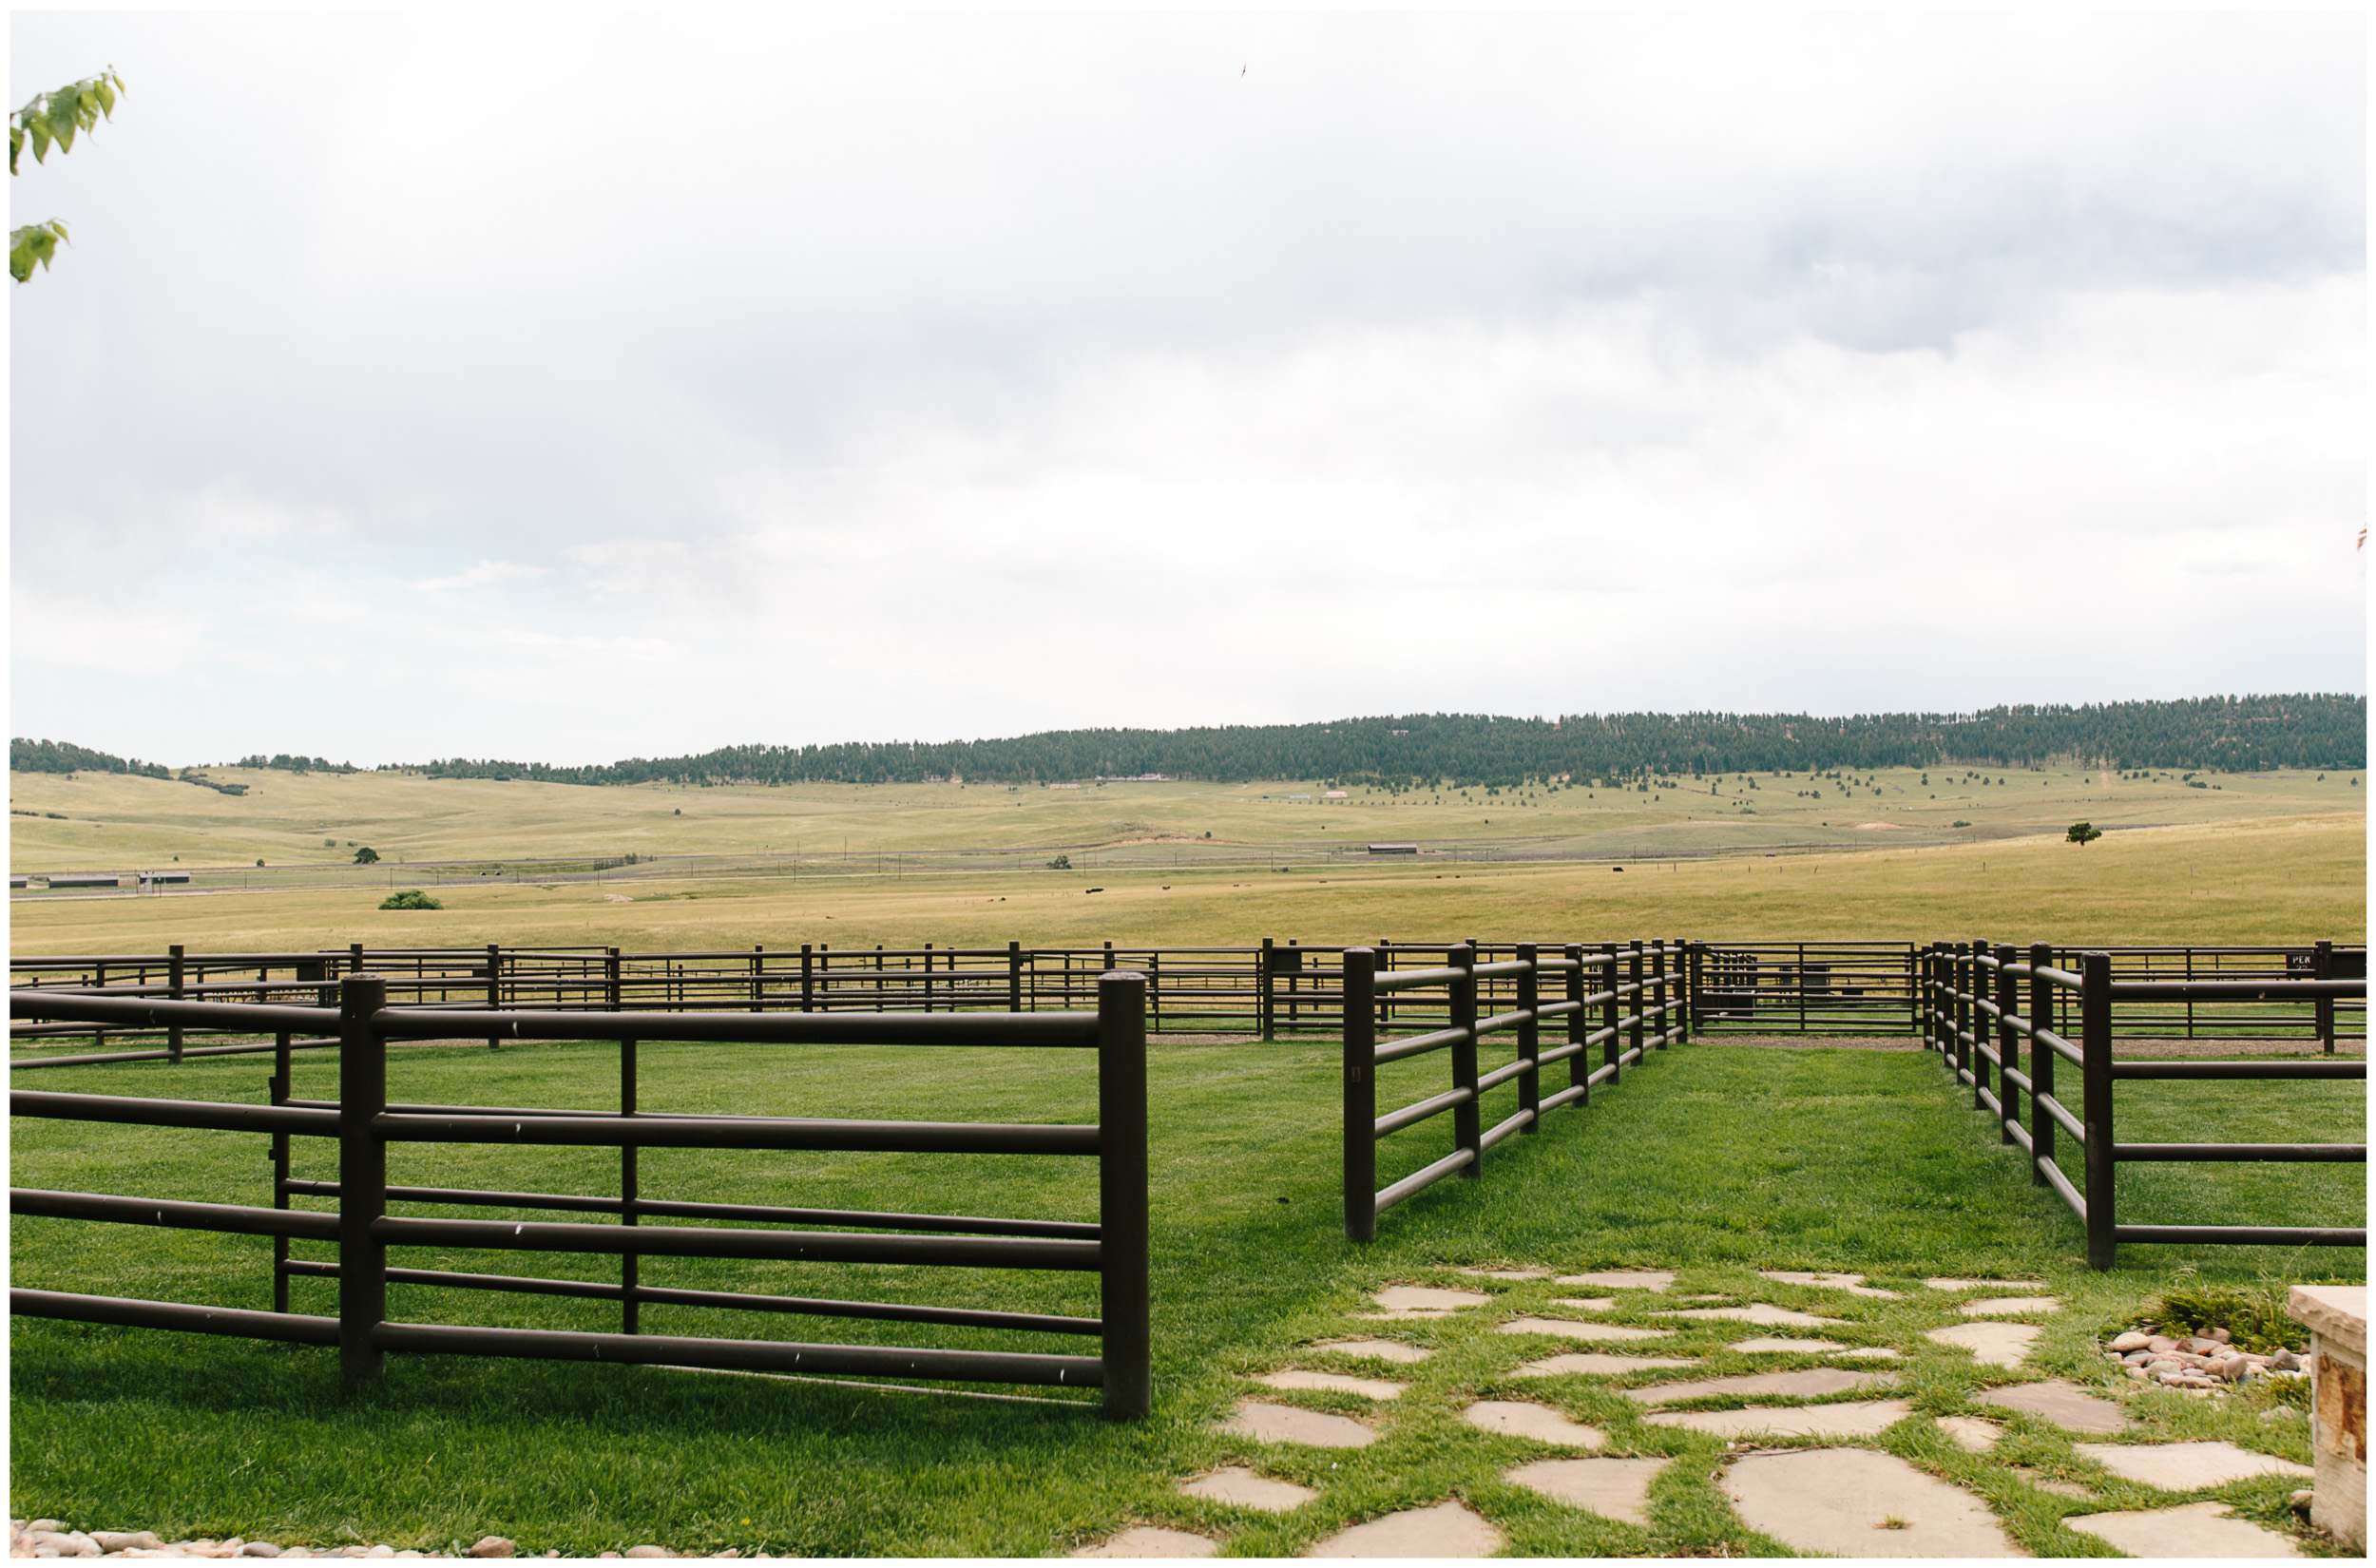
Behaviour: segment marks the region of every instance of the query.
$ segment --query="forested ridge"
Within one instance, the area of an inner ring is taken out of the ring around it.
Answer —
[[[1206,780],[1308,779],[1412,787],[1436,780],[1461,785],[1506,785],[1564,774],[1581,778],[1964,765],[2022,767],[2053,763],[2251,773],[2277,768],[2364,768],[2366,745],[2366,698],[2333,693],[2078,705],[2013,705],[1966,714],[1890,714],[1828,717],[1800,714],[1569,715],[1551,719],[1435,713],[1294,725],[1057,731],[997,740],[728,747],[701,754],[577,767],[452,757],[403,768],[433,776],[535,780],[587,785],[844,782],[904,783],[953,777],[1011,784],[1147,775]],[[164,772],[63,743],[12,741],[11,769]],[[273,757],[267,766],[331,767],[321,759]]]

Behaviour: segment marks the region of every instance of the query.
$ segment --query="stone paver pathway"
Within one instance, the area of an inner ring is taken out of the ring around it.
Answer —
[[[1511,1375],[1521,1377],[1541,1377],[1575,1373],[1597,1375],[1616,1375],[1638,1370],[1692,1367],[1699,1365],[1696,1359],[1594,1353],[1565,1353],[1527,1363],[1514,1369]]]
[[[1894,1456],[1859,1449],[1817,1449],[1792,1453],[1751,1455],[1734,1463],[1721,1483],[1744,1522],[1799,1551],[1859,1558],[2002,1558],[2022,1556],[1983,1502],[1967,1492],[1926,1474]]]
[[[1672,1271],[1612,1270],[1558,1275],[1556,1284],[1622,1290],[1630,1289],[1664,1292],[1671,1287],[1676,1277]]]
[[[1821,1405],[1692,1412],[1654,1412],[1642,1418],[1647,1424],[1688,1428],[1727,1437],[1762,1433],[1787,1437],[1807,1436],[1865,1437],[1875,1435],[1911,1413],[1910,1401],[1897,1399],[1882,1401],[1849,1402]]]
[[[1614,1298],[1606,1297],[1581,1298],[1553,1298],[1550,1305],[1557,1307],[1588,1311],[1604,1311],[1613,1310],[1617,1304]]]
[[[2005,1409],[2030,1413],[2069,1430],[2100,1433],[2119,1432],[2126,1425],[2126,1414],[2118,1405],[2093,1394],[2067,1381],[2053,1380],[1986,1390],[1971,1396],[1976,1402]]]
[[[1660,1317],[1707,1320],[1737,1320],[1767,1327],[1783,1326],[1822,1328],[1841,1325],[1845,1320],[1815,1315],[1759,1302],[1743,1306],[1669,1310],[1652,1314]]]
[[[2313,1475],[2311,1468],[2272,1456],[2249,1450],[2224,1441],[2198,1441],[2150,1444],[2075,1444],[2075,1451],[2100,1463],[2117,1476],[2170,1491],[2184,1492],[2216,1486],[2251,1476],[2275,1475],[2308,1479]]]
[[[2025,1359],[2026,1353],[2042,1330],[2038,1326],[1989,1322],[1977,1322],[1927,1329],[1926,1337],[1935,1343],[1968,1349],[1978,1363],[2008,1367],[2017,1367]]]
[[[1970,1300],[1961,1303],[1959,1310],[1968,1317],[2018,1316],[2050,1313],[2060,1310],[2060,1304],[2057,1298],[2049,1296],[2019,1296]]]
[[[1389,1340],[1370,1338],[1317,1342],[1312,1348],[1332,1350],[1341,1353],[1406,1364],[1426,1360],[1433,1354],[1432,1350]]]
[[[1346,1393],[1375,1400],[1396,1399],[1408,1386],[1400,1382],[1354,1377],[1336,1373],[1291,1368],[1255,1376],[1253,1381],[1279,1389],[1321,1389]]]
[[[1290,1443],[1331,1448],[1359,1448],[1375,1442],[1377,1433],[1351,1418],[1257,1400],[1241,1401],[1235,1414],[1221,1425],[1219,1430],[1266,1442]]]
[[[1443,1318],[1453,1311],[1485,1304],[1493,1298],[1485,1293],[1453,1289],[1404,1286],[1390,1286],[1373,1292],[1371,1298],[1383,1310],[1377,1313],[1359,1314],[1372,1321],[1421,1320]]]
[[[1428,1508],[1404,1511],[1349,1528],[1316,1544],[1306,1555],[1314,1558],[1479,1558],[1498,1554],[1508,1542],[1502,1532],[1454,1500]]]
[[[1529,1402],[1485,1400],[1473,1403],[1462,1410],[1463,1420],[1478,1429],[1498,1434],[1515,1436],[1560,1446],[1599,1447],[1606,1443],[1606,1434],[1600,1429],[1575,1422],[1562,1412]]]
[[[1078,1549],[1070,1556],[1084,1558],[1199,1558],[1216,1556],[1219,1545],[1209,1538],[1188,1532],[1151,1526],[1136,1526],[1124,1530],[1102,1543]]]
[[[1782,1283],[1840,1290],[1856,1295],[1891,1300],[1903,1299],[1902,1293],[1885,1289],[1866,1286],[1866,1275],[1859,1273],[1812,1272],[1791,1271],[1758,1271],[1761,1277]]]
[[[1849,1348],[1836,1342],[1816,1338],[1801,1339],[1772,1336],[1759,1336],[1733,1342],[1728,1348],[1737,1352],[1756,1354],[1771,1353],[1795,1353],[1813,1354],[1842,1351]]]
[[[2287,1538],[2228,1514],[2226,1503],[2208,1501],[2169,1509],[2067,1516],[2060,1521],[2064,1527],[2089,1535],[2134,1558],[2211,1559],[2264,1558],[2295,1558],[2302,1555]]]
[[[1672,1461],[1662,1458],[1598,1458],[1594,1459],[1537,1461],[1506,1471],[1504,1480],[1557,1501],[1619,1521],[1648,1527],[1647,1498],[1656,1476]]]
[[[1888,1375],[1829,1367],[1742,1375],[1636,1387],[1624,1391],[1627,1398],[1642,1404],[1670,1404],[1692,1399],[1720,1396],[1819,1397],[1887,1385],[1894,1380]]]
[[[1670,1330],[1551,1319],[1523,1315],[1500,1325],[1497,1331],[1506,1334],[1540,1334],[1589,1341],[1629,1341],[1670,1337]]]
[[[1975,1417],[1949,1416],[1937,1418],[1937,1425],[1949,1438],[1967,1452],[1983,1453],[1993,1448],[2002,1436],[2002,1428],[1996,1424]]]
[[[2070,1499],[2083,1499],[2093,1496],[2088,1488],[2079,1483],[2046,1476],[2034,1468],[2026,1466],[2012,1466],[2010,1472],[2028,1485],[2050,1494]]]
[[[1295,1483],[1266,1477],[1243,1466],[1223,1466],[1205,1476],[1182,1482],[1178,1489],[1185,1495],[1221,1503],[1273,1513],[1290,1512],[1319,1494]]]

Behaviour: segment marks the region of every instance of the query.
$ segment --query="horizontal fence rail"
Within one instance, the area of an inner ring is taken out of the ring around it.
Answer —
[[[13,1288],[10,1309],[21,1315],[336,1346],[346,1382],[377,1380],[390,1350],[1098,1387],[1108,1418],[1136,1419],[1151,1406],[1145,1057],[1146,979],[1120,970],[1097,977],[1094,1012],[1048,1011],[1027,1016],[820,1013],[719,1014],[390,1006],[391,985],[376,975],[309,976],[337,1005],[227,1000],[194,1000],[22,986],[11,992],[12,1020],[277,1033],[269,1106],[14,1090],[12,1116],[268,1135],[272,1140],[273,1207],[12,1188],[13,1214],[273,1237],[273,1310],[266,1312]],[[1096,1124],[1015,1124],[644,1114],[636,1095],[639,1045],[673,1042],[1079,1049],[1095,1052],[1099,1111]],[[1093,1223],[667,1201],[642,1195],[638,1151],[648,1147],[1082,1157],[1098,1161],[1099,1216]],[[775,1260],[1095,1273],[1099,1317],[662,1288],[641,1282],[644,1256]],[[391,1040],[451,1037],[615,1041],[621,1052],[618,1114],[502,1107],[390,1104],[385,1080]],[[645,1304],[1098,1336],[1096,1356],[649,1335],[641,1331]],[[386,1151],[398,1141],[617,1148],[622,1164],[618,1196],[390,1185]],[[622,1309],[617,1334],[389,1322],[389,1283],[612,1301]],[[453,1248],[617,1256],[618,1284],[389,1267],[389,1249]],[[322,1038],[340,1051],[335,1101],[293,1101],[290,1057],[300,1036]],[[391,1203],[495,1206],[609,1216],[610,1221],[483,1221],[389,1214]],[[338,1162],[335,1183],[292,1176],[292,1139],[333,1139]],[[290,1311],[291,1278],[335,1280],[337,1314],[313,1317]],[[334,1244],[336,1261],[291,1256],[292,1241]],[[295,1198],[332,1201],[332,1211],[292,1208]]]
[[[2319,943],[2311,964],[2250,976],[2197,980],[2155,977],[2118,980],[2113,953],[1972,942],[1933,942],[1922,956],[1926,1048],[1937,1050],[1958,1084],[1970,1086],[1973,1108],[1997,1121],[2002,1143],[2021,1149],[2036,1184],[2051,1188],[2083,1223],[2090,1267],[2110,1270],[2120,1242],[2366,1247],[2366,1228],[2228,1225],[2122,1225],[2117,1212],[2116,1176],[2121,1163],[2183,1162],[2366,1163],[2366,1144],[2308,1145],[2259,1143],[2121,1144],[2116,1132],[2115,1085],[2119,1080],[2366,1080],[2366,1061],[2331,1058],[2268,1061],[2116,1061],[2116,1009],[2122,1004],[2307,1009],[2328,1053],[2333,1052],[2335,1009],[2366,1001],[2364,949],[2353,978],[2335,978],[2340,951]],[[2058,1062],[2080,1073],[2080,1103],[2076,1116],[2057,1088]],[[2081,1150],[2081,1183],[2074,1183],[2056,1159],[2062,1136]]]
[[[1373,1241],[1379,1214],[1447,1176],[1480,1179],[1486,1152],[1510,1135],[1538,1133],[1551,1111],[1587,1104],[1594,1086],[1618,1081],[1622,1069],[1688,1038],[1683,945],[1635,941],[1623,947],[1519,944],[1510,961],[1482,961],[1475,944],[1453,946],[1441,966],[1399,970],[1384,967],[1378,950],[1357,947],[1343,951],[1342,1170],[1345,1234],[1353,1241]],[[1452,1150],[1447,1155],[1379,1191],[1376,1186],[1376,1146],[1389,1136],[1447,1112],[1452,1116]],[[1378,1067],[1441,1051],[1447,1055],[1451,1087],[1381,1116],[1377,1109]],[[1445,993],[1447,1023],[1380,1042],[1379,1016],[1390,1018],[1401,1000],[1437,989]],[[1517,1110],[1489,1128],[1483,1123],[1484,1096],[1513,1081],[1518,1089]],[[1516,1048],[1512,1061],[1481,1072],[1479,1053],[1485,1037],[1505,1031]],[[1498,981],[1510,985],[1512,1006],[1483,1013],[1480,993]],[[1565,1061],[1568,1084],[1546,1096],[1542,1091],[1542,1071]],[[1545,1049],[1542,1024],[1564,1022],[1565,1040]],[[1596,1068],[1588,1053],[1600,1045],[1605,1060]],[[1558,998],[1546,995],[1545,977],[1557,982]]]

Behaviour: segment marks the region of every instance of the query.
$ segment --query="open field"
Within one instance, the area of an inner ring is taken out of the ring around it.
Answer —
[[[1060,851],[1079,865],[1187,867],[1208,859],[1255,865],[1356,853],[1368,841],[1417,841],[1430,860],[1470,851],[1618,858],[1972,842],[2054,832],[2083,818],[2108,831],[2316,815],[2365,819],[2365,782],[2355,774],[2205,774],[2194,789],[2175,774],[2126,778],[2099,770],[1979,774],[1884,771],[1857,779],[1738,774],[1631,791],[1572,786],[1394,795],[1355,786],[1333,801],[1317,782],[1125,783],[1067,789],[978,785],[732,787],[608,787],[214,769],[210,778],[247,789],[237,797],[183,782],[110,774],[10,774],[12,872],[123,870],[174,864],[247,873],[255,885],[343,872],[356,846],[370,845],[394,865],[709,856],[771,867],[797,861],[818,872],[874,870],[882,856],[976,857],[982,870],[1036,866]]]
[[[2189,1266],[2210,1281],[2364,1277],[2365,1253],[2127,1247],[2113,1275],[2085,1272],[2078,1228],[1923,1053],[1684,1046],[1490,1157],[1486,1181],[1442,1183],[1387,1216],[1374,1248],[1353,1249],[1336,1229],[1334,1052],[1329,1044],[1163,1044],[1151,1053],[1157,1412],[1120,1429],[1076,1408],[875,1393],[814,1384],[584,1366],[395,1356],[378,1391],[340,1395],[331,1351],[20,1320],[12,1326],[13,1505],[84,1525],[333,1544],[358,1538],[433,1547],[494,1532],[577,1556],[655,1539],[684,1550],[1006,1556],[1061,1552],[1136,1520],[1223,1536],[1228,1552],[1293,1556],[1345,1523],[1456,1496],[1501,1526],[1522,1555],[1775,1554],[1734,1516],[1715,1486],[1722,1440],[1647,1423],[1619,1389],[1661,1374],[1513,1381],[1518,1363],[1570,1346],[1494,1332],[1497,1322],[1572,1290],[1447,1274],[1447,1265],[1679,1266],[1678,1291],[1758,1298],[1846,1320],[1832,1337],[1891,1347],[1917,1415],[1871,1441],[1981,1494],[2022,1546],[2043,1555],[2093,1555],[2060,1516],[2165,1501],[2075,1456],[2069,1435],[2022,1417],[1993,1454],[1965,1455],[1921,1416],[1959,1412],[1974,1389],[2014,1379],[1921,1336],[1957,1315],[1923,1276],[2041,1277],[2063,1303],[2032,1359],[2036,1370],[2106,1384],[2095,1335]],[[644,1052],[646,1110],[1057,1117],[1084,1114],[1089,1076],[1077,1057],[936,1051],[928,1101],[909,1079],[854,1071],[876,1052],[774,1049],[755,1074],[727,1048],[681,1045]],[[1086,1173],[1005,1159],[990,1188],[981,1162],[947,1157],[671,1156],[650,1151],[642,1176],[648,1195],[912,1208],[919,1193],[968,1192],[967,1211],[1084,1217]],[[256,1307],[269,1301],[266,1241],[28,1218],[11,1229],[17,1283]],[[268,1176],[257,1138],[16,1120],[11,1159],[18,1183],[261,1202]],[[1542,1400],[1611,1433],[1610,1451],[1672,1456],[1645,1530],[1554,1504],[1501,1478],[1545,1449],[1468,1428],[1456,1412],[1473,1397]],[[1212,1429],[1256,1372],[1295,1365],[1381,1374],[1313,1341],[1380,1332],[1436,1351],[1389,1407],[1330,1392],[1264,1396],[1374,1420],[1382,1440],[1358,1452],[1272,1448]],[[399,1051],[391,1068],[395,1096],[496,1103],[605,1104],[616,1072],[605,1047]],[[2356,1168],[2159,1168],[2138,1217],[2356,1223],[2366,1208]],[[1045,1309],[1086,1305],[1046,1276],[777,1265],[646,1264],[645,1277]],[[395,1178],[605,1191],[616,1171],[601,1156],[406,1148]],[[2133,1399],[2140,1438],[2215,1437],[2304,1462],[2307,1426],[2155,1391]],[[60,1069],[45,1088],[260,1100],[258,1062]],[[415,1320],[613,1327],[604,1306],[396,1287],[393,1313]],[[1276,1518],[1180,1497],[1176,1482],[1219,1463],[1249,1463],[1321,1495]],[[1360,1324],[1364,1292],[1391,1280],[1488,1289],[1493,1306],[1439,1322]],[[2357,1085],[2286,1085],[2282,1124],[2302,1139],[2353,1138],[2366,1112]],[[878,1337],[849,1321],[755,1319],[651,1308],[646,1328],[827,1339]],[[1818,1365],[1820,1357],[1752,1357],[1725,1348],[1740,1326],[1700,1322],[1662,1343],[1718,1372]],[[1754,1267],[1863,1271],[1906,1297],[1884,1301],[1757,1280]],[[2180,1123],[2211,1085],[2134,1085],[2120,1091],[2132,1125]],[[2269,1477],[2213,1492],[2277,1526],[2290,1482]],[[1386,1177],[1441,1153],[1441,1128],[1397,1135],[1381,1154]],[[453,1253],[451,1267],[564,1273],[571,1259]],[[1658,1328],[1663,1299],[1633,1295],[1599,1318]],[[2093,1501],[2053,1496],[2025,1478],[2061,1475],[2092,1485]],[[335,1064],[300,1058],[297,1094],[321,1093]],[[328,1286],[298,1281],[296,1307],[318,1310]]]
[[[474,880],[436,888],[443,911],[378,911],[389,882],[274,891],[14,899],[11,947],[18,954],[159,950],[173,941],[205,951],[309,949],[341,945],[603,944],[642,950],[793,945],[889,945],[1243,944],[1270,936],[1317,942],[1658,933],[1710,940],[1922,939],[1980,934],[2005,941],[2230,944],[2366,940],[2366,821],[2357,810],[2117,832],[2083,848],[2045,834],[1977,844],[1627,864],[1621,874],[1597,863],[1453,865],[1429,859],[1294,866],[1291,871],[1100,868],[1086,875],[1045,870],[917,877],[804,873],[605,881]]]

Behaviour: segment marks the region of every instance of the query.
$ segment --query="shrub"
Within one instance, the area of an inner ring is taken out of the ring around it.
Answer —
[[[1060,854],[1046,863],[1046,868],[1051,870],[1069,870],[1071,867],[1068,854]]]
[[[433,910],[442,908],[442,904],[416,888],[393,893],[377,907],[383,910]]]
[[[2309,1330],[2290,1317],[2285,1307],[2287,1289],[2282,1283],[2254,1288],[2185,1284],[2171,1289],[2137,1311],[2130,1326],[2145,1331],[2156,1330],[2175,1336],[2208,1335],[2213,1328],[2226,1328],[2236,1349],[2268,1354],[2281,1348],[2300,1350],[2309,1348]]]
[[[368,847],[361,847],[356,850],[354,859],[354,863],[360,865],[376,864],[381,858],[374,849]]]

